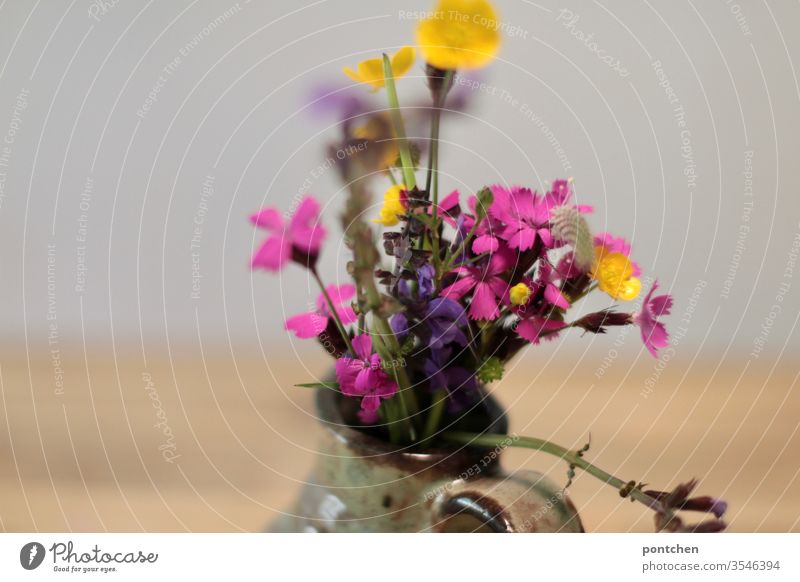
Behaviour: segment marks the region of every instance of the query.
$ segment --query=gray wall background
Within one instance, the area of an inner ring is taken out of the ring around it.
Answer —
[[[277,278],[248,272],[249,255],[262,236],[249,226],[247,215],[267,202],[287,210],[310,175],[312,192],[324,201],[331,240],[323,258],[325,276],[332,281],[345,277],[336,213],[342,197],[333,171],[311,175],[324,158],[323,145],[335,136],[334,119],[308,111],[310,96],[319,84],[346,85],[340,67],[413,41],[414,12],[432,8],[428,0],[395,2],[317,1],[122,1],[107,3],[5,0],[0,5],[0,315],[4,342],[34,347],[95,345],[146,350],[231,344],[243,353],[284,343],[283,314],[302,311],[315,292],[300,269],[289,268]],[[500,59],[478,75],[485,88],[473,91],[473,108],[443,129],[443,187],[471,192],[490,182],[538,185],[559,176],[573,176],[580,201],[598,207],[591,224],[632,238],[635,259],[677,297],[671,328],[684,354],[730,350],[749,355],[760,342],[765,352],[796,351],[800,298],[798,170],[800,89],[795,68],[800,44],[794,32],[800,19],[799,3],[754,1],[537,2],[501,0],[497,3],[506,32]],[[399,88],[405,102],[425,97],[420,60]],[[557,346],[607,350],[614,338],[579,338],[574,333]],[[193,299],[193,268],[203,274]],[[157,96],[148,111],[140,111],[154,89]],[[600,55],[619,62],[615,70]]]

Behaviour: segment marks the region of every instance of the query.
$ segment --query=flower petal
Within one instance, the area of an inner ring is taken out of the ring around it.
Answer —
[[[571,305],[558,288],[552,284],[546,284],[544,295],[547,301],[553,305],[562,309],[568,309]]]
[[[326,327],[328,322],[328,318],[316,312],[307,312],[290,317],[285,322],[285,329],[293,331],[298,338],[306,339],[318,336]]]
[[[349,307],[349,305],[343,305],[355,295],[356,290],[355,286],[348,284],[340,285],[330,284],[325,289],[332,302],[337,309],[338,314],[338,307]],[[320,293],[316,300],[317,311],[326,315],[330,315],[330,310],[324,294]]]
[[[654,357],[658,357],[657,349],[665,347],[669,344],[668,339],[669,336],[663,323],[655,321],[643,323],[640,328],[643,341],[646,347]]]
[[[528,250],[533,247],[536,238],[537,230],[522,224],[521,229],[508,239],[508,246],[513,249],[517,249],[521,251]]]
[[[351,343],[356,354],[361,360],[368,361],[372,353],[372,340],[370,334],[362,334],[353,338]]]
[[[356,321],[358,317],[351,306],[340,306],[336,308],[336,312],[343,325],[347,325]]]
[[[495,320],[499,315],[497,297],[489,284],[484,282],[481,282],[476,285],[469,311],[470,317],[475,320]]]
[[[649,305],[653,316],[657,318],[662,316],[669,315],[673,304],[673,300],[671,295],[666,294],[651,299]]]
[[[467,275],[453,283],[453,284],[443,289],[440,293],[440,297],[444,297],[456,300],[461,298],[475,286],[476,281],[471,275]]]
[[[373,91],[374,91],[383,87],[385,82],[384,77],[383,60],[380,58],[374,58],[361,61],[358,65],[358,75],[360,81],[371,85]]]
[[[268,270],[279,271],[286,263],[289,260],[291,251],[290,246],[286,244],[281,236],[271,236],[264,241],[252,258],[251,263],[251,268],[263,268]]]
[[[304,198],[300,203],[295,213],[292,217],[288,229],[288,234],[292,244],[307,252],[318,252],[324,239],[326,232],[319,220],[320,209],[320,205],[314,198],[309,196]]]
[[[490,253],[497,251],[499,244],[498,240],[493,236],[486,234],[475,238],[472,244],[472,251],[477,254]]]
[[[391,58],[392,72],[395,78],[405,75],[411,68],[415,59],[415,50],[410,46],[404,46],[395,53]]]
[[[370,413],[375,413],[380,406],[380,399],[378,395],[372,394],[368,394],[364,396],[361,402],[361,406],[364,411]]]
[[[273,230],[280,230],[283,226],[283,220],[282,216],[278,210],[274,208],[264,208],[250,216],[250,221],[257,226]]]
[[[561,322],[546,319],[537,317],[524,319],[519,322],[516,328],[517,333],[523,338],[535,344],[540,343],[541,339],[553,340],[557,335],[557,331],[562,329],[566,326]]]
[[[378,376],[379,370],[376,370],[371,367],[365,367],[358,374],[355,381],[355,392],[362,395],[373,394],[380,380]]]
[[[355,396],[359,395],[355,391],[355,382],[358,375],[363,369],[363,362],[350,357],[344,357],[337,360],[335,364],[335,370],[338,383],[343,394],[350,396]]]

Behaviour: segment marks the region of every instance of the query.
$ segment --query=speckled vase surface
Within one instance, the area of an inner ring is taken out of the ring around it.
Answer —
[[[353,399],[344,399],[334,391],[320,390],[317,395],[318,412],[325,429],[320,445],[318,460],[295,505],[271,526],[270,531],[288,532],[582,532],[583,528],[576,510],[561,488],[537,472],[521,471],[512,474],[504,473],[500,465],[502,445],[493,449],[456,447],[448,449],[400,449],[366,432],[349,427],[345,422],[346,408]],[[493,398],[487,396],[482,403],[483,424],[493,433],[506,434],[506,416]]]

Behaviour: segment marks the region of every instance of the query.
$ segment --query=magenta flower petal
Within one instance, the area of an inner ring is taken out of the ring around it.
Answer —
[[[265,208],[249,216],[251,221],[251,222],[257,226],[271,230],[281,230],[283,227],[283,220],[281,215],[275,208]]]
[[[569,309],[570,305],[568,301],[554,284],[547,284],[545,288],[544,295],[546,300],[553,305],[562,309]]]
[[[460,195],[458,190],[454,190],[449,194],[439,201],[439,210],[444,211],[450,211],[459,205],[459,197]]]
[[[502,279],[498,277],[491,277],[486,283],[488,284],[497,299],[503,298],[507,296],[510,288],[510,286],[507,282]]]
[[[489,267],[487,271],[488,275],[495,275],[503,272],[509,269],[514,263],[518,259],[518,255],[507,248],[501,247],[498,251],[491,256],[489,263]]]
[[[377,384],[378,380],[375,376],[377,375],[377,371],[369,367],[363,367],[356,377],[354,385],[354,392],[359,395],[366,395],[373,392]]]
[[[668,338],[668,334],[663,323],[655,321],[652,323],[640,326],[640,329],[643,341],[646,347],[654,357],[658,357],[657,349],[665,347],[669,345]]]
[[[326,327],[328,323],[328,318],[316,312],[308,312],[297,315],[291,317],[286,320],[285,325],[286,329],[294,332],[298,338],[306,339],[318,336]]]
[[[334,304],[339,305],[352,299],[356,293],[356,287],[351,284],[344,284],[342,285],[329,285],[326,290]]]
[[[354,350],[356,351],[356,355],[362,360],[366,362],[369,360],[372,353],[372,340],[370,334],[362,334],[353,338],[351,342]]]
[[[553,340],[557,335],[557,331],[562,329],[566,326],[562,322],[554,321],[537,317],[524,319],[519,322],[516,329],[517,333],[523,338],[535,344],[540,343],[541,339]]]
[[[493,196],[493,202],[489,209],[489,214],[494,218],[502,222],[514,221],[514,217],[512,211],[511,197],[509,191],[503,187],[498,185],[492,185],[491,189]]]
[[[498,250],[499,246],[499,241],[493,236],[486,234],[475,238],[472,244],[472,251],[477,254],[492,253]]]
[[[380,405],[380,397],[375,394],[368,394],[363,397],[361,402],[361,406],[364,411],[368,413],[373,413],[377,411]]]
[[[662,295],[651,299],[649,303],[651,311],[654,317],[658,318],[659,317],[669,315],[671,311],[673,301],[671,295]]]
[[[384,374],[384,377],[380,383],[376,387],[375,393],[382,398],[388,398],[394,395],[398,392],[398,388],[397,384],[389,379],[388,375]]]
[[[539,228],[537,233],[543,244],[547,247],[553,247],[553,239],[552,234],[549,229]]]
[[[322,245],[326,232],[319,220],[320,205],[314,198],[309,196],[304,198],[301,202],[291,220],[288,229],[288,234],[293,244],[303,250],[312,253],[317,253]]]
[[[476,285],[469,311],[470,318],[474,320],[495,320],[499,315],[498,302],[497,297],[489,284],[485,282],[481,282]]]
[[[331,284],[325,288],[327,293],[331,299],[332,303],[336,306],[340,306],[344,303],[348,302],[356,293],[355,286],[348,284],[338,286]],[[330,311],[324,294],[320,293],[316,301],[317,311],[324,314],[329,315]]]
[[[339,306],[336,308],[336,312],[343,325],[347,325],[356,321],[358,317],[351,306]]]
[[[363,369],[363,363],[353,358],[345,357],[337,360],[335,366],[336,377],[342,393],[348,396],[359,396],[355,392],[355,384],[357,376]]]
[[[508,239],[508,246],[513,249],[517,249],[521,251],[526,251],[533,247],[536,238],[537,230],[523,225],[520,230]]]
[[[457,300],[461,298],[475,286],[476,280],[470,275],[469,275],[458,280],[451,285],[445,288],[441,291],[440,296],[455,300]]]
[[[668,295],[663,295],[653,298],[652,295],[658,287],[657,280],[645,297],[640,311],[633,316],[633,320],[640,328],[643,342],[648,350],[654,357],[658,357],[657,350],[667,346],[669,337],[665,327],[657,318],[661,315],[669,315],[672,305],[672,297]]]
[[[251,261],[251,268],[263,268],[268,270],[277,271],[281,269],[290,258],[291,250],[288,244],[284,244],[283,239],[279,236],[271,236],[264,241],[261,246],[254,255]]]

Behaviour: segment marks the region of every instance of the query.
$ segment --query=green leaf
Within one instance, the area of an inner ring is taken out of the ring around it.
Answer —
[[[315,388],[324,389],[339,390],[339,384],[335,382],[317,382],[315,383],[307,383],[295,384],[294,387],[309,388]]]
[[[481,382],[486,383],[502,379],[504,372],[504,365],[501,359],[493,355],[482,363],[476,372],[477,377]]]

